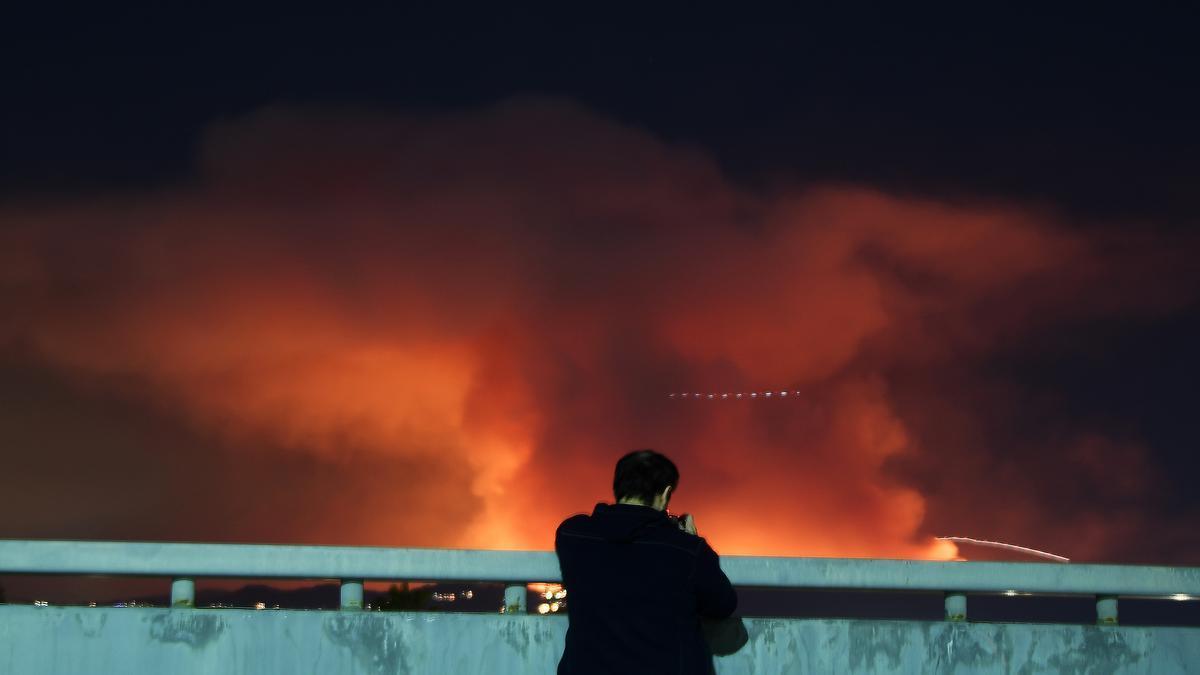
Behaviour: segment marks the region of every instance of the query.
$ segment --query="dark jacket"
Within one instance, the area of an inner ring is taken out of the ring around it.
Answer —
[[[719,565],[718,556],[703,538],[683,532],[662,512],[646,506],[598,504],[592,515],[578,515],[565,520],[558,528],[555,542],[567,596],[569,624],[564,652],[558,668],[559,675],[619,674],[688,675],[711,672],[711,655],[701,633],[700,618],[726,618],[736,609],[737,595]]]

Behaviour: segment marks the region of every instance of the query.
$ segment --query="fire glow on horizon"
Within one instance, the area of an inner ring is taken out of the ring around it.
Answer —
[[[1142,311],[1146,293],[1168,308],[1175,294],[1134,281],[1155,256],[1127,242],[1120,267],[1104,257],[1107,247],[1018,207],[975,207],[888,196],[859,186],[807,186],[756,194],[729,181],[710,159],[561,103],[528,101],[436,119],[270,110],[216,127],[202,145],[201,175],[193,184],[143,193],[9,206],[0,211],[0,300],[6,305],[0,339],[25,348],[30,363],[184,425],[206,438],[213,457],[234,457],[240,466],[320,478],[324,499],[254,503],[228,536],[334,543],[545,549],[562,517],[607,499],[614,459],[634,447],[656,447],[676,459],[683,475],[674,506],[696,514],[700,530],[725,554],[954,558],[956,547],[931,535],[946,524],[982,534],[1002,511],[997,536],[1039,542],[1086,530],[1071,553],[1101,557],[1114,537],[1091,514],[1057,520],[989,485],[992,472],[1011,470],[1002,456],[950,453],[925,436],[944,436],[965,449],[998,405],[972,405],[962,393],[1000,389],[957,376],[1030,331],[1051,330],[1059,320]],[[1048,472],[1068,466],[1086,482],[1098,467],[1124,466],[1123,495],[1148,494],[1153,480],[1139,447],[1077,428],[1059,456],[1039,455]],[[682,398],[727,398],[702,388],[718,381],[732,399],[770,397],[762,382],[789,382],[787,406],[672,406],[671,388]],[[97,524],[63,504],[45,514],[48,529],[76,522],[79,536],[138,536],[137,524],[115,517]],[[897,376],[907,371],[941,377],[937,397]],[[965,493],[977,502],[978,515],[941,507],[962,502]],[[279,521],[280,507],[296,515],[294,525]]]

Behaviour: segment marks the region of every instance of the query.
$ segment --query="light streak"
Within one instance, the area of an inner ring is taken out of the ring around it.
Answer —
[[[1010,544],[964,537],[947,536],[945,537],[935,537],[939,540],[949,541],[955,543],[965,543],[1019,552],[1041,557],[1058,562],[1069,562],[1069,558],[1062,556],[1026,547]]]

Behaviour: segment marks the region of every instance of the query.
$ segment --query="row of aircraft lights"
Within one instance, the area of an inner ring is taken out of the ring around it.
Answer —
[[[776,396],[782,398],[789,396],[789,391],[782,390],[777,392],[771,391],[743,393],[723,393],[719,394],[715,393],[671,393],[667,396],[672,399],[701,399],[714,400],[772,398]],[[800,396],[801,391],[796,391],[790,395]]]

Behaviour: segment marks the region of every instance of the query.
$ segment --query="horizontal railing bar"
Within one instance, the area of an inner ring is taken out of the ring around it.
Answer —
[[[487,582],[562,581],[555,554],[542,551],[503,551],[460,549],[352,547],[286,545],[19,540],[0,540],[0,574],[62,574],[187,577],[468,581]],[[1005,592],[1145,596],[1200,595],[1200,568],[1155,566],[1000,562],[954,562],[907,560],[723,556],[721,565],[735,585],[810,589]]]
[[[140,576],[330,579],[351,578],[369,580],[378,579],[504,581],[555,581],[560,573],[555,555],[548,552],[292,545],[72,541],[24,541],[0,540],[0,573],[129,575]]]
[[[1131,595],[1166,596],[1175,594],[1200,595],[1200,568],[1060,563],[923,561],[919,560],[813,558],[722,557],[722,567],[735,585],[750,586],[842,589],[846,590],[965,591],[989,593],[1016,591],[1023,593]]]

